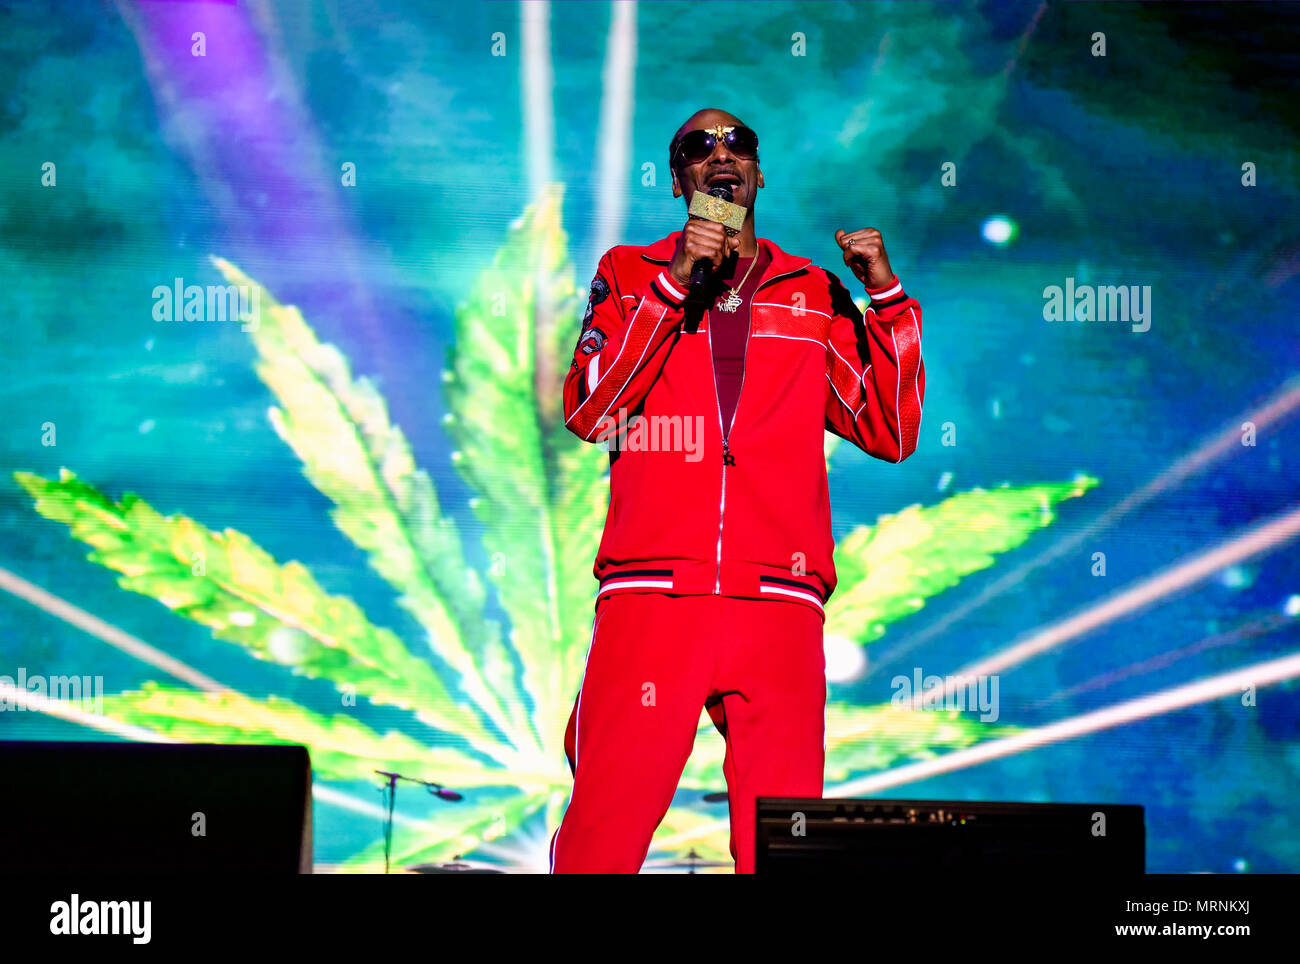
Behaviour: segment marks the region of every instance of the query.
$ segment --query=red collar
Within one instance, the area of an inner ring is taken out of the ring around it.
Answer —
[[[811,259],[799,258],[789,255],[768,239],[756,238],[757,243],[769,256],[771,263],[764,272],[764,276],[773,277],[797,271],[811,264]],[[681,231],[676,231],[644,248],[641,253],[641,257],[652,262],[667,264],[671,261]]]

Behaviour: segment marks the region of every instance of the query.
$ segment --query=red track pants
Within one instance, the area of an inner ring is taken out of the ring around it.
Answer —
[[[815,610],[796,603],[702,595],[675,596],[649,593],[608,595],[599,602],[583,683],[566,731],[566,752],[575,776],[569,807],[551,842],[552,873],[636,873],[642,867],[655,830],[669,806],[692,748],[702,707],[708,705],[711,718],[726,740],[724,771],[729,797],[732,854],[738,874],[754,872],[756,797],[763,796],[821,797],[823,788],[826,681],[821,617]]]

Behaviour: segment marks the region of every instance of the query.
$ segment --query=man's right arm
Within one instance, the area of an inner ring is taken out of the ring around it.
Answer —
[[[607,419],[617,421],[619,409],[634,409],[642,402],[661,370],[683,317],[686,288],[664,268],[657,277],[638,289],[619,291],[609,251],[601,259],[590,292],[587,313],[563,387],[566,428],[585,441],[599,441]]]

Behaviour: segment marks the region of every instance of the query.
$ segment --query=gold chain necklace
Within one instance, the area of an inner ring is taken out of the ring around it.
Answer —
[[[743,302],[739,294],[753,269],[760,259],[761,251],[756,247],[756,253],[751,264],[739,284],[731,288],[725,299],[715,305],[716,310],[728,313],[735,313]]]

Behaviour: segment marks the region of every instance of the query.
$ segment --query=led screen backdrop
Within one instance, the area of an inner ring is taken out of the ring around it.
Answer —
[[[0,14],[0,268],[6,307],[0,370],[0,738],[304,743],[313,755],[317,868],[371,871],[384,863],[377,768],[444,783],[465,794],[460,804],[400,789],[392,855],[397,866],[467,858],[539,871],[571,786],[561,742],[591,633],[592,562],[607,502],[607,454],[563,431],[559,397],[598,256],[616,243],[648,244],[684,223],[665,162],[671,134],[698,107],[723,107],[759,131],[766,185],[757,202],[757,232],[851,280],[833,239],[836,228],[879,227],[900,278],[925,307],[926,404],[918,452],[897,467],[827,443],[840,585],[827,610],[827,794],[992,800],[1137,802],[1146,805],[1151,871],[1300,871],[1300,653],[1300,406],[1294,9],[1283,5],[1138,4],[127,2],[8,5]],[[720,737],[706,724],[649,858],[653,868],[689,853],[727,857]],[[911,703],[910,696],[964,670],[983,681],[973,702]]]

